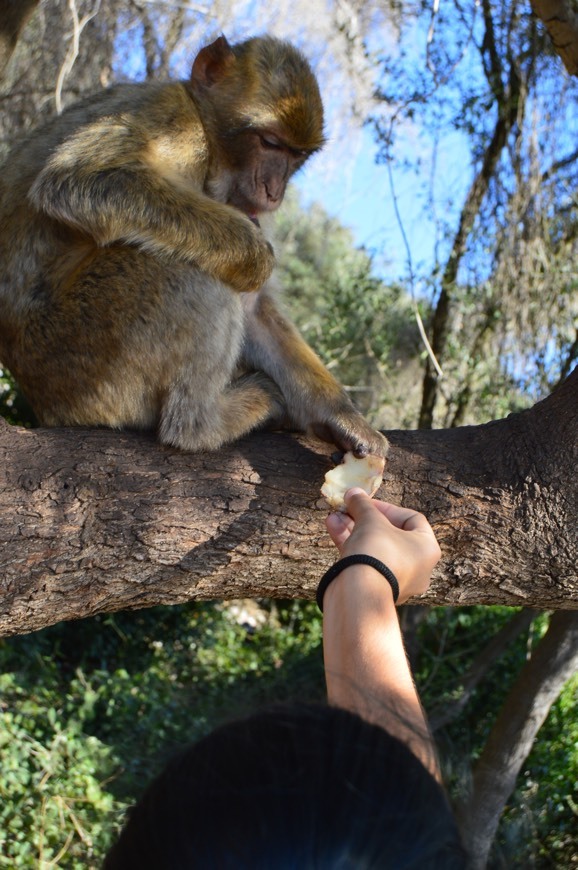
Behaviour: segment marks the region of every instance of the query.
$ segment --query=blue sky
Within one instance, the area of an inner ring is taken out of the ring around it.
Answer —
[[[408,274],[407,253],[393,203],[389,174],[386,165],[376,163],[377,146],[369,130],[363,130],[356,153],[346,155],[344,169],[331,171],[332,158],[327,159],[328,168],[323,170],[321,185],[314,184],[317,168],[314,163],[297,179],[297,187],[301,190],[305,204],[313,200],[320,202],[328,212],[353,231],[356,243],[375,253],[375,272],[388,280],[404,278]],[[421,130],[417,135],[405,137],[404,147],[406,156],[421,159],[421,170],[418,176],[413,170],[395,169],[393,175],[399,211],[411,253],[414,272],[427,273],[435,261],[437,224],[439,219],[445,220],[460,206],[471,178],[469,149],[463,138],[451,132],[438,144],[436,159],[436,175],[431,203],[425,203],[423,186],[431,168],[433,144]]]

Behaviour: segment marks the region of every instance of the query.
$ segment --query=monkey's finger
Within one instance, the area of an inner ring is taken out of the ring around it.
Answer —
[[[356,458],[363,459],[369,454],[369,449],[366,444],[362,444],[352,450],[353,454]]]

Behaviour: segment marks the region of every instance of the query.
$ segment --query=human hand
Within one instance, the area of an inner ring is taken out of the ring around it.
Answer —
[[[393,571],[399,583],[400,591],[398,603],[402,603],[412,596],[422,594],[429,586],[433,569],[441,557],[441,551],[429,522],[421,513],[389,503],[371,499],[362,489],[353,488],[344,495],[348,514],[337,512],[329,515],[326,522],[328,531],[341,557],[357,554],[367,554],[379,559]]]

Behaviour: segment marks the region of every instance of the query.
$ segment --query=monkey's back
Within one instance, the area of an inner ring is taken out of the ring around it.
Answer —
[[[71,107],[32,134],[7,159],[0,174],[0,360],[12,371],[42,422],[52,425],[85,424],[153,426],[162,391],[175,375],[177,363],[196,333],[198,316],[212,317],[214,305],[225,311],[223,326],[227,335],[225,368],[231,370],[238,355],[240,340],[238,303],[226,289],[206,277],[201,288],[197,271],[189,264],[169,263],[153,253],[139,250],[128,240],[102,246],[91,234],[71,223],[54,219],[35,206],[30,194],[40,174],[52,162],[65,167],[81,137],[83,154],[89,166],[92,151],[98,167],[148,160],[161,162],[165,140],[178,143],[186,167],[186,144],[193,139],[199,152],[202,144],[198,113],[182,83],[156,84],[119,85]],[[190,172],[194,184],[204,171],[195,166]],[[175,153],[167,155],[169,174]],[[75,179],[81,194],[83,178]],[[97,212],[98,200],[91,205]]]
[[[77,229],[52,220],[31,203],[30,192],[39,173],[57,157],[63,163],[67,158],[67,142],[74,143],[79,136],[83,136],[83,147],[89,158],[92,151],[98,164],[108,164],[114,167],[121,158],[129,159],[133,153],[135,158],[163,134],[174,137],[177,130],[194,131],[198,140],[199,118],[198,113],[183,84],[178,83],[142,83],[118,85],[71,106],[39,128],[13,150],[0,170],[0,300],[20,307],[30,276],[34,285],[39,276],[50,270],[56,259],[70,253],[70,246],[81,240]],[[112,130],[121,131],[126,143],[126,154],[119,154],[119,136],[111,137]]]

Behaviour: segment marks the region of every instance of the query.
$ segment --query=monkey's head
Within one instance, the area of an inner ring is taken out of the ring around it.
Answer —
[[[231,46],[223,36],[200,51],[193,64],[190,83],[193,98],[198,108],[209,140],[220,198],[241,210],[254,219],[258,214],[276,209],[282,201],[288,180],[323,143],[323,107],[316,79],[307,60],[291,44],[269,37],[259,37]]]

